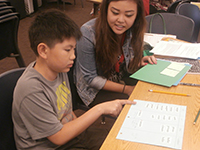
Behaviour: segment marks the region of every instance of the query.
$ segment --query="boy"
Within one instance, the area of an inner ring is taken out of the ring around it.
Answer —
[[[76,117],[72,110],[71,96],[67,73],[73,65],[75,57],[75,50],[76,42],[81,36],[81,32],[76,24],[62,12],[58,10],[51,9],[41,13],[36,17],[29,30],[29,37],[32,49],[36,55],[36,61],[33,62],[28,66],[16,85],[14,93],[13,110],[12,112],[14,125],[14,132],[17,149],[26,149],[30,150],[35,149],[39,150],[54,149],[99,149],[100,145],[95,145],[87,142],[87,139],[82,138],[84,133],[81,133],[85,130],[103,114],[117,116],[121,110],[124,104],[135,104],[135,102],[124,100],[117,100],[100,104],[95,106],[81,116],[77,118]]]

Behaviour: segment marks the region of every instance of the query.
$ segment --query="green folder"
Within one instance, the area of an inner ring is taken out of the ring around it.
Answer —
[[[136,78],[135,79],[147,82],[156,84],[165,86],[170,87],[177,84],[177,82],[181,82],[180,81],[185,75],[191,67],[192,66],[188,64],[184,64],[185,66],[176,76],[172,77],[167,75],[161,74],[162,71],[168,67],[171,63],[171,61],[161,60],[157,59],[157,64],[150,65],[152,64],[148,64],[140,69],[129,77],[134,78]]]

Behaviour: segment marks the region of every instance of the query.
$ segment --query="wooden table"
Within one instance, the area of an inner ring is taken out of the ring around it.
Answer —
[[[182,150],[196,150],[200,149],[200,117],[197,121],[195,125],[193,125],[194,120],[200,107],[200,87],[189,86],[179,85],[176,87],[166,88],[168,87],[161,86],[140,81],[139,81],[129,99],[131,100],[135,99],[142,100],[157,102],[161,102],[165,103],[181,105],[187,106],[185,125]],[[127,114],[130,107],[130,105],[126,105],[120,114],[104,142],[100,149],[101,150],[173,150],[170,148],[138,143],[120,140],[116,139],[116,137]],[[194,74],[188,74],[183,78],[182,82],[186,82],[200,84],[200,75]],[[167,91],[179,93],[184,93],[189,94],[192,96],[191,97],[171,95],[169,94],[164,94],[148,92],[149,89]]]

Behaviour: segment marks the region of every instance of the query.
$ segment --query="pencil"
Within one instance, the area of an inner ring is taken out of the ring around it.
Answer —
[[[185,96],[190,96],[190,95],[182,93],[177,93],[164,91],[153,90],[151,89],[147,91],[152,92],[158,93],[169,94],[176,95]]]
[[[196,122],[198,118],[200,113],[200,108],[197,114],[193,124],[196,124]]]
[[[189,83],[185,83],[181,82],[178,84],[182,85],[195,86],[199,86],[200,88],[200,84]]]

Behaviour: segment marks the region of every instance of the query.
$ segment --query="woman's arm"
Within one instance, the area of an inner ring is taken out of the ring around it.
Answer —
[[[116,92],[122,93],[126,94],[130,96],[130,95],[132,92],[135,86],[124,85],[119,83],[114,82],[107,80],[105,86],[104,84],[103,90],[106,90]]]
[[[85,130],[98,119],[101,115],[105,114],[107,115],[116,116],[121,112],[122,108],[123,105],[128,104],[135,104],[135,102],[134,101],[124,100],[114,100],[116,101],[111,101],[102,103],[97,105],[93,107],[81,116],[74,120],[65,124],[61,130],[53,135],[47,137],[50,141],[57,145],[62,145],[77,136],[82,132]]]
[[[105,83],[105,79],[104,79],[100,76],[97,73],[96,63],[95,52],[95,34],[94,30],[91,25],[83,25],[81,28],[82,35],[83,35],[82,37],[77,43],[76,49],[77,51],[76,66],[77,64],[79,68],[84,77],[84,79],[88,85],[89,84],[92,88],[93,87],[97,89],[101,89],[103,86],[97,84]],[[93,80],[93,84],[92,82]]]

